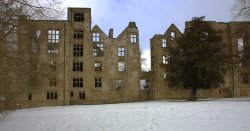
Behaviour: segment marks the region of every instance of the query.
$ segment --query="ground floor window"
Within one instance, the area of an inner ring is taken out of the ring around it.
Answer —
[[[85,99],[85,92],[80,92],[79,95],[79,99]]]
[[[47,100],[51,100],[59,98],[57,96],[57,92],[47,92]]]

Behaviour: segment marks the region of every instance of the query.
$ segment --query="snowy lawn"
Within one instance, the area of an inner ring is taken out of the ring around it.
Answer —
[[[194,102],[176,101],[155,101],[136,103],[115,104],[97,105],[68,106],[62,107],[51,107],[17,110],[6,117],[0,120],[0,131],[250,131],[250,98],[242,98],[240,99],[213,99]]]

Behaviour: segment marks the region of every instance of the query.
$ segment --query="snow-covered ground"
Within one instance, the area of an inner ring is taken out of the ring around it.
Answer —
[[[97,105],[68,106],[62,107],[49,107],[28,109],[18,110],[0,120],[0,131],[250,131],[250,98],[242,98],[240,99],[213,99],[194,102],[176,101],[156,101],[136,103],[115,104]]]

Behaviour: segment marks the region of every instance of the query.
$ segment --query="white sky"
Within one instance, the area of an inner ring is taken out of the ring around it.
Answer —
[[[185,24],[185,21],[189,21],[192,17],[197,16],[206,16],[206,20],[213,21],[227,22],[232,20],[232,7],[235,0],[66,0],[67,7],[82,7],[91,8],[92,14],[92,27],[96,24],[107,34],[109,29],[112,28],[114,29],[114,37],[118,36],[126,27],[130,21],[135,21],[139,29],[140,47],[142,48],[144,55],[143,57],[147,57],[147,62],[149,67],[149,52],[150,38],[155,34],[163,34],[172,23],[173,23],[183,32]]]

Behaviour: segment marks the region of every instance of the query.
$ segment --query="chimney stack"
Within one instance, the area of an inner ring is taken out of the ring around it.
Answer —
[[[109,38],[112,39],[113,39],[113,31],[112,27],[109,31]]]

